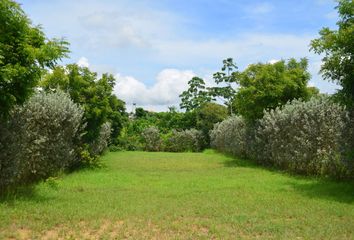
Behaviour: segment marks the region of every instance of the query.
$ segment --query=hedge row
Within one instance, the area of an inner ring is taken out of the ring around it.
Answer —
[[[214,128],[211,132],[212,146],[221,151],[253,159],[262,164],[271,165],[294,172],[303,174],[312,175],[332,176],[339,178],[344,178],[353,176],[353,161],[351,157],[353,125],[345,108],[334,102],[327,96],[315,97],[306,102],[295,100],[277,109],[265,112],[264,117],[257,122],[252,124],[248,123],[241,117],[232,117],[214,126]]]

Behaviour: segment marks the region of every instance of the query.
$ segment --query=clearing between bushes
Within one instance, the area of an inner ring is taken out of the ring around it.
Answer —
[[[350,182],[336,182],[311,178],[293,176],[277,171],[262,168],[245,161],[233,158],[208,150],[202,153],[175,153],[119,152],[106,154],[102,159],[104,167],[98,169],[81,171],[42,183],[31,189],[25,189],[0,201],[0,239],[255,239],[350,239],[354,238],[354,184]]]

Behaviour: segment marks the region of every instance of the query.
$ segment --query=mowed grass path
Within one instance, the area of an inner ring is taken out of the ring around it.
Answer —
[[[64,176],[58,179],[55,183],[41,183],[32,191],[0,201],[0,239],[354,239],[354,183],[343,183],[292,176],[286,174],[257,167],[244,161],[230,158],[210,151],[202,153],[162,153],[126,152],[108,153],[102,160],[105,166],[100,169],[83,171]]]

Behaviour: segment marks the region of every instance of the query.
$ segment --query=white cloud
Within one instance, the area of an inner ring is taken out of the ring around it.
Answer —
[[[90,65],[87,58],[86,57],[82,57],[77,61],[77,65],[81,67],[89,67]]]
[[[177,106],[179,105],[179,96],[183,91],[187,89],[188,85],[188,81],[196,75],[191,71],[187,70],[183,71],[175,69],[164,69],[157,75],[156,80],[153,86],[149,87],[142,82],[130,76],[122,76],[118,74],[116,77],[117,83],[114,91],[117,96],[125,101],[128,106],[136,102],[137,106],[141,106],[151,110],[159,111],[160,110],[167,110],[167,107],[172,105]]]
[[[130,76],[122,76],[118,75],[116,75],[117,83],[114,91],[116,95],[120,98],[121,98],[128,103],[136,103],[140,104],[146,102],[147,96],[147,88],[144,83],[141,82]]]
[[[89,8],[80,11],[80,15],[77,19],[78,27],[81,28],[80,34],[82,39],[85,39],[85,44],[90,48],[104,45],[105,47],[114,48],[123,48],[128,47],[147,48],[151,47],[152,40],[164,36],[174,35],[175,31],[174,27],[183,21],[172,13],[153,9],[146,6],[141,7],[138,3],[126,5],[123,3],[115,2],[112,5],[106,4],[102,6],[96,3],[94,8]]]
[[[272,59],[268,61],[268,63],[273,64],[274,64],[280,61],[281,60],[274,59]]]
[[[41,13],[34,19],[34,23],[41,23],[48,36],[51,37],[63,36],[71,43],[73,47],[97,52],[112,51],[118,48],[149,48],[152,39],[175,35],[176,29],[185,20],[176,13],[166,10],[154,8],[144,1],[134,1],[122,0],[118,1],[77,0],[73,1],[57,1],[53,3],[40,2],[32,4],[35,11]],[[55,10],[56,14],[51,13]]]
[[[179,100],[179,95],[186,89],[188,85],[188,81],[196,75],[191,71],[182,71],[174,69],[166,69],[162,71],[157,75],[157,81],[155,85],[151,88],[151,92],[152,96],[151,96],[155,103],[162,105],[167,104],[176,104]]]
[[[95,46],[103,44],[107,46],[114,47],[121,47],[130,46],[143,47],[148,44],[143,33],[137,25],[137,22],[131,18],[127,18],[123,16],[118,12],[94,12],[89,14],[79,17],[79,22],[83,28],[83,35],[89,36],[88,41],[89,45]]]
[[[314,82],[310,81],[308,83],[309,88],[310,87],[316,87]]]
[[[302,35],[304,36],[299,36],[287,34],[245,34],[241,36],[236,36],[229,40],[216,39],[198,40],[165,41],[156,44],[158,58],[162,60],[166,63],[174,63],[180,59],[184,64],[188,64],[193,66],[196,62],[200,64],[205,64],[219,61],[221,64],[221,60],[227,57],[234,57],[234,60],[238,63],[242,62],[244,64],[253,63],[259,61],[266,61],[271,58],[280,59],[286,59],[292,57],[298,58],[301,57],[305,57],[309,55],[308,46],[311,40],[315,36]]]

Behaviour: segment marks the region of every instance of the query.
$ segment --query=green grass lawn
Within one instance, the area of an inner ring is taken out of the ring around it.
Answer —
[[[28,190],[0,201],[0,239],[223,239],[354,239],[354,183],[338,183],[330,181],[291,176],[283,173],[258,167],[241,160],[234,159],[210,151],[202,153],[163,153],[125,152],[109,153],[102,158],[104,167],[100,169],[82,171],[61,177],[57,180],[37,185],[33,191]]]

